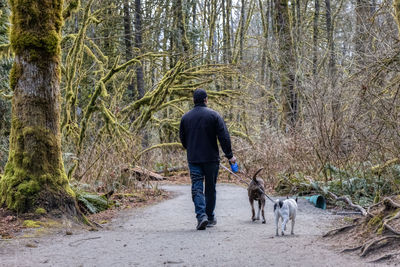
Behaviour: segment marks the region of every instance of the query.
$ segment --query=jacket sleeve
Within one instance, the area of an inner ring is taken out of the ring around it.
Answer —
[[[222,117],[218,114],[217,119],[217,136],[220,143],[222,149],[227,159],[231,159],[233,156],[231,145],[231,141],[230,136],[224,121],[223,121]]]
[[[180,123],[179,135],[181,142],[184,148],[187,149],[186,139],[185,134],[184,127],[183,123],[184,125],[183,116]]]

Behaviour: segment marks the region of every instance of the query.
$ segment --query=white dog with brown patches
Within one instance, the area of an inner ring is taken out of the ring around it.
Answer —
[[[280,200],[279,199],[275,201],[274,208],[275,219],[276,229],[276,236],[278,236],[278,229],[279,219],[282,218],[281,233],[283,236],[286,229],[286,225],[290,219],[292,222],[291,233],[293,236],[294,232],[294,227],[297,210],[298,209],[297,202],[297,197],[296,200],[292,199]]]

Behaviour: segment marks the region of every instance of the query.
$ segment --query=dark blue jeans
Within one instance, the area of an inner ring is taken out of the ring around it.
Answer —
[[[199,221],[206,217],[210,220],[214,220],[214,211],[216,203],[216,184],[218,175],[219,167],[219,162],[212,162],[208,163],[203,163],[195,164],[189,163],[190,174],[192,185],[192,199],[194,203],[196,216],[197,220]],[[205,181],[205,189],[203,192],[203,181]]]

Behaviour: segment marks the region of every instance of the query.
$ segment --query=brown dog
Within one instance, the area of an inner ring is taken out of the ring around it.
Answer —
[[[249,200],[252,210],[252,221],[259,220],[260,218],[260,210],[262,213],[263,220],[262,223],[265,224],[266,222],[264,212],[265,202],[264,187],[264,183],[263,179],[259,178],[257,178],[257,174],[264,168],[260,168],[254,175],[252,180],[248,188],[248,192]],[[254,201],[258,200],[259,208],[257,215],[255,218]]]

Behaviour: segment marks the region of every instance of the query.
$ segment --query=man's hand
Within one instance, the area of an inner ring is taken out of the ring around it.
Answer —
[[[229,158],[229,162],[233,164],[236,162],[236,158],[234,155],[230,160]]]

